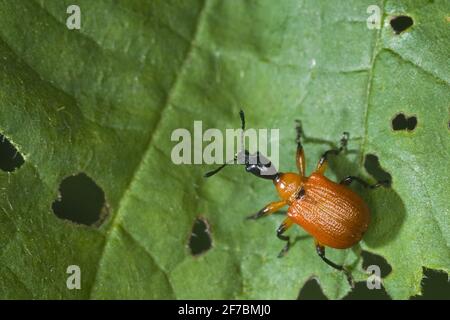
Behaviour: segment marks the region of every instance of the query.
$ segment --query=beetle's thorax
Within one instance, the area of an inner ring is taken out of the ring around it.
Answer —
[[[303,183],[302,177],[298,174],[294,173],[280,173],[278,177],[273,180],[274,184],[281,199],[285,200],[289,203],[293,202],[299,194],[302,187]]]

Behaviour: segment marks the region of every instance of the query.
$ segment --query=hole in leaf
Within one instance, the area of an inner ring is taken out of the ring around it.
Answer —
[[[364,166],[366,170],[376,181],[380,182],[384,181],[388,181],[388,185],[390,186],[392,182],[392,176],[387,172],[381,168],[378,157],[375,155],[371,154],[367,154],[365,158],[364,165]]]
[[[376,287],[372,289],[368,289],[368,284],[366,281],[362,281],[355,284],[355,288],[344,297],[344,300],[390,300],[391,298],[387,293],[382,283],[379,288]],[[384,257],[366,251],[361,252],[362,259],[363,257],[362,267],[365,271],[370,266],[378,266],[379,268],[381,278],[385,278],[389,274],[392,272],[392,267],[388,263]],[[367,277],[371,276],[367,273]]]
[[[429,300],[433,299],[438,300],[448,299],[450,291],[450,279],[447,273],[432,269],[424,268],[423,278],[421,283],[422,287],[422,295],[418,295],[411,297],[411,300]]]
[[[105,219],[107,212],[107,207],[105,203],[105,195],[102,189],[90,178],[85,173],[81,173],[76,175],[65,178],[62,182],[59,189],[60,195],[53,203],[52,206],[54,212],[59,218],[69,220],[73,222],[90,226],[94,225],[98,226]]]
[[[363,250],[361,254],[363,261],[362,265],[365,271],[369,266],[374,265],[378,266],[380,269],[380,274],[381,278],[384,278],[392,272],[392,268],[388,263],[385,258],[379,255],[374,254]]]
[[[380,289],[368,289],[367,284],[364,280],[363,282],[357,282],[354,289],[347,294],[342,300],[391,300],[391,297],[387,293],[383,285],[381,285]]]
[[[12,172],[16,169],[20,167],[24,164],[24,160],[22,156],[9,140],[4,136],[0,134],[0,169],[7,172]]]
[[[412,18],[408,16],[402,16],[397,16],[392,18],[390,21],[391,26],[396,34],[400,34],[402,32],[406,30],[412,26],[414,22]]]
[[[398,113],[392,120],[392,127],[394,131],[405,130],[409,131],[413,131],[417,125],[417,117],[413,116],[409,117],[407,117],[402,113]]]
[[[202,217],[197,217],[193,225],[192,231],[189,240],[189,246],[192,255],[199,255],[205,252],[211,248],[212,243],[209,224],[206,219]]]
[[[328,300],[326,296],[324,294],[319,284],[315,278],[310,278],[305,284],[300,291],[299,295],[297,299],[300,300]]]

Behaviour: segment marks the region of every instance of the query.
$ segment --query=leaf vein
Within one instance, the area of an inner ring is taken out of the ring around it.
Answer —
[[[98,265],[99,267],[107,249],[109,236],[112,232],[119,224],[119,217],[123,209],[124,199],[126,199],[129,193],[133,188],[133,184],[136,180],[136,176],[141,169],[152,146],[155,135],[163,119],[164,114],[167,110],[171,102],[173,95],[177,88],[182,77],[188,61],[191,59],[195,46],[195,42],[200,31],[205,14],[207,1],[205,0],[198,16],[195,30],[191,41],[179,70],[180,70],[176,75],[171,87],[166,97],[166,100],[160,112],[148,141],[142,157],[135,169],[127,186],[121,198],[118,203],[117,213],[112,218],[108,230],[106,231],[103,249],[100,255]],[[98,267],[90,291],[91,295],[98,279],[98,272],[99,268]]]

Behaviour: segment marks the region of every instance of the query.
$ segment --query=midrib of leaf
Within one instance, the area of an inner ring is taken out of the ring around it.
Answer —
[[[373,48],[370,65],[368,69],[367,69],[368,74],[368,78],[366,90],[366,100],[364,114],[362,123],[364,127],[364,134],[363,141],[360,148],[360,168],[363,168],[364,152],[367,141],[368,131],[368,118],[370,97],[372,92],[373,74],[373,70],[375,66],[375,62],[378,55],[381,50],[379,50],[379,44],[381,36],[381,31],[383,26],[385,15],[384,13],[385,3],[386,0],[382,0],[382,5],[381,12],[382,12],[380,28],[377,31],[375,38],[375,42]],[[342,282],[337,282],[336,296],[340,296],[340,292],[342,291]],[[344,261],[346,261],[348,257],[349,251],[345,250]],[[366,71],[366,69],[361,70],[357,70],[355,72]]]
[[[377,58],[380,51],[379,48],[379,44],[381,36],[381,31],[384,25],[385,15],[384,11],[385,7],[385,0],[383,0],[381,10],[382,14],[380,23],[380,27],[377,31],[375,42],[372,55],[371,62],[368,72],[368,81],[366,91],[366,100],[364,116],[363,124],[364,128],[364,135],[362,143],[360,149],[360,168],[364,167],[363,166],[365,150],[367,143],[368,131],[368,127],[369,109],[370,99],[372,92],[373,74],[374,72],[375,62]]]
[[[368,82],[366,96],[366,105],[364,117],[364,135],[360,150],[360,167],[363,167],[365,149],[367,145],[368,129],[368,122],[369,110],[370,98],[372,93],[373,73],[375,67],[375,63],[378,56],[380,52],[384,50],[389,52],[393,54],[403,61],[408,63],[414,67],[419,69],[439,82],[443,82],[448,86],[450,86],[450,83],[433,72],[428,70],[411,60],[406,58],[402,55],[396,51],[390,48],[385,47],[379,48],[380,46],[381,33],[384,23],[386,15],[385,12],[385,4],[386,0],[383,0],[382,4],[381,13],[382,11],[381,25],[380,29],[377,29],[377,33],[372,58],[371,64],[369,69]]]
[[[128,237],[131,242],[135,243],[137,247],[138,247],[145,252],[148,256],[155,264],[163,274],[166,280],[169,285],[174,297],[175,297],[175,293],[174,288],[170,280],[170,278],[168,274],[157,264],[156,260],[150,251],[148,250],[140,243],[139,242],[126,228],[119,224],[117,224],[117,228],[119,228],[123,233],[126,237]],[[91,286],[90,294],[92,294],[92,288]],[[94,282],[95,284],[95,280],[94,278]]]
[[[207,11],[207,0],[204,0],[196,21],[196,26],[188,48],[179,69],[180,70],[175,76],[175,78],[169,90],[162,108],[158,114],[154,128],[151,133],[141,158],[133,173],[125,190],[121,198],[119,199],[117,213],[113,216],[105,233],[105,238],[103,247],[98,262],[95,276],[89,291],[89,298],[92,298],[92,294],[98,280],[98,274],[109,242],[109,238],[115,229],[119,227],[119,219],[118,219],[122,212],[123,200],[127,198],[129,192],[133,189],[133,185],[137,179],[135,179],[137,175],[141,170],[147,156],[150,152],[152,148],[154,138],[162,122],[165,113],[171,102],[173,95],[176,91],[179,84],[184,74],[186,66],[191,57],[196,46],[196,41],[202,25],[205,16]],[[167,279],[175,297],[175,293],[169,277],[166,271],[153,259],[153,255],[143,246],[141,246],[149,255]],[[128,235],[132,237],[135,242],[138,241],[127,232]]]
[[[367,146],[368,130],[368,121],[369,115],[370,99],[372,92],[373,74],[377,57],[384,50],[393,54],[401,60],[420,70],[433,78],[438,82],[444,83],[450,87],[450,83],[433,72],[424,68],[413,61],[404,57],[403,55],[390,48],[384,47],[380,48],[380,43],[382,27],[376,31],[377,32],[374,49],[372,57],[371,65],[369,69],[368,81],[366,99],[366,106],[364,118],[364,135],[362,144],[360,150],[360,165],[361,169],[363,166],[365,150]],[[446,240],[441,227],[435,216],[436,212],[433,206],[431,216],[433,221],[439,229],[441,238],[445,240],[446,246],[450,248]],[[386,0],[383,0],[381,11],[382,13],[381,26],[383,26],[386,15],[384,9]],[[425,183],[421,182],[428,198],[432,203],[432,198],[431,198]],[[410,167],[415,171],[414,168]]]
[[[391,48],[385,47],[380,47],[381,32],[383,27],[386,15],[384,10],[386,0],[383,0],[381,9],[382,15],[381,24],[381,28],[377,29],[377,33],[370,67],[368,71],[368,81],[366,95],[366,99],[364,119],[364,135],[360,150],[360,168],[364,167],[363,166],[365,150],[367,146],[368,134],[368,123],[370,103],[370,98],[372,94],[372,88],[375,65],[378,56],[383,50],[391,53],[403,61],[420,70],[433,78],[438,82],[445,83],[448,87],[450,83],[433,72],[416,63],[412,60],[406,58],[396,51]],[[439,222],[435,215],[437,213],[433,205],[432,208],[431,219],[439,231],[441,239],[443,239],[447,247],[450,248]],[[432,204],[433,202],[429,192],[426,184],[420,180],[426,195],[426,196]],[[423,250],[420,250],[422,261],[424,261],[424,254]],[[409,167],[420,175],[412,166]]]

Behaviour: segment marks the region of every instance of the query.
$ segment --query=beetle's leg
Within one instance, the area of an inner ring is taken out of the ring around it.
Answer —
[[[340,147],[337,149],[332,149],[325,152],[320,159],[316,170],[317,173],[322,174],[324,173],[327,167],[328,162],[328,158],[330,154],[337,155],[341,153],[342,151],[346,149],[348,140],[349,138],[349,134],[348,132],[344,132],[340,141]]]
[[[246,219],[257,219],[271,214],[279,210],[288,203],[284,202],[286,201],[275,201],[277,202],[272,202],[267,205],[256,213],[247,217]]]
[[[360,183],[363,187],[371,189],[373,189],[377,188],[381,186],[389,186],[390,182],[387,180],[383,181],[379,181],[378,183],[371,185],[362,179],[358,177],[354,176],[346,176],[342,181],[341,179],[340,184],[346,185],[350,185],[353,181]]]
[[[325,255],[325,247],[316,241],[315,243],[316,247],[316,250],[320,258],[330,266],[338,270],[343,272],[346,276],[348,282],[351,287],[354,288],[354,282],[353,278],[351,274],[345,267],[341,265],[337,265],[337,264],[329,260]]]
[[[296,120],[296,141],[297,145],[296,158],[296,164],[300,174],[302,177],[305,176],[305,159],[303,147],[301,142],[301,138],[303,134],[301,123],[299,120]]]
[[[290,239],[291,238],[282,234],[289,229],[293,224],[293,222],[288,216],[278,228],[277,231],[277,237],[281,240],[286,241],[286,244],[283,248],[278,255],[278,259],[284,256],[290,248],[291,244]]]

